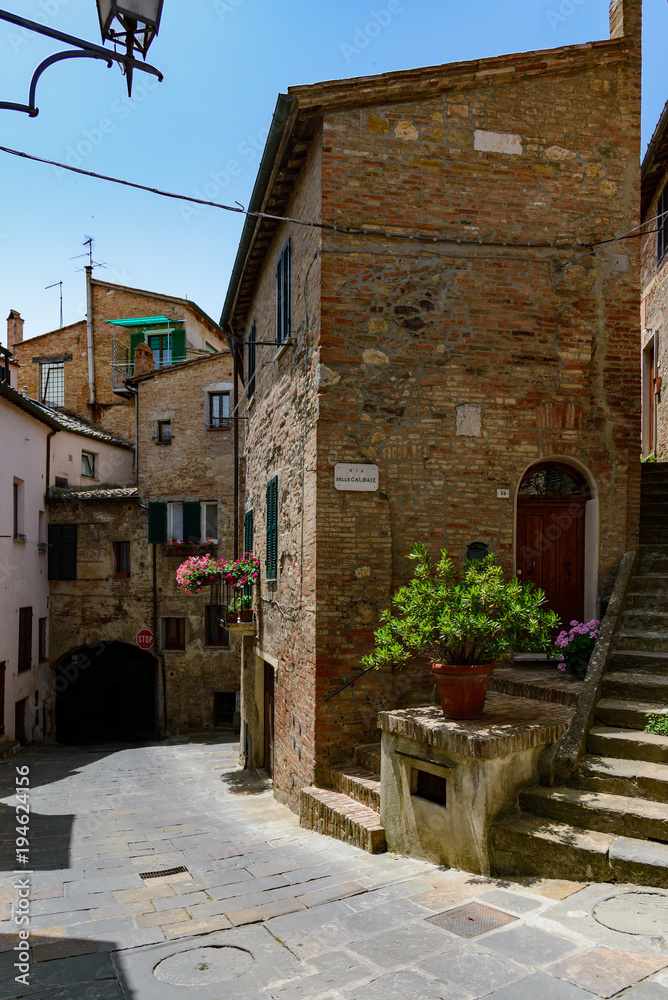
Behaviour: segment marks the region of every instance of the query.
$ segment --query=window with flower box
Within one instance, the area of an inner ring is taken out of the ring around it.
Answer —
[[[218,544],[218,501],[191,501],[187,502],[149,502],[149,543],[166,544],[171,547],[177,546],[182,547],[204,546]]]

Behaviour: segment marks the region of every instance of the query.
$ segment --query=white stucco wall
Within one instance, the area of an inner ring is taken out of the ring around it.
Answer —
[[[51,439],[51,453],[50,486],[55,485],[55,477],[67,478],[69,487],[87,487],[94,488],[102,483],[116,486],[128,486],[134,484],[134,455],[133,451],[80,435],[61,431]],[[95,455],[95,479],[82,477],[82,450]]]
[[[39,664],[39,618],[48,618],[48,576],[46,546],[42,553],[37,546],[47,538],[47,515],[44,501],[46,485],[46,452],[49,427],[0,397],[0,663],[6,662],[4,710],[5,737],[13,739],[15,734],[15,704],[27,698],[24,708],[25,729],[28,740],[52,736],[53,700],[50,693],[50,668],[48,660]],[[32,668],[18,674],[19,608],[32,607]],[[13,540],[13,483],[18,480],[21,486],[22,498],[18,529],[26,541]],[[39,712],[39,725],[34,725],[36,706]],[[36,690],[39,704],[35,705]]]

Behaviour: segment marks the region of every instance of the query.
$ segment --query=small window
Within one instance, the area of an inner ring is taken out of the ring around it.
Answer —
[[[254,533],[254,514],[253,510],[245,511],[244,520],[244,552],[253,553]]]
[[[56,476],[55,479],[55,487],[61,489],[65,489],[69,487],[69,482],[68,478]]]
[[[148,345],[153,353],[154,361],[154,366],[156,369],[171,365],[172,361],[172,339],[170,334],[166,333],[162,334],[149,335],[147,339]]]
[[[420,769],[416,769],[416,773],[415,790],[413,794],[439,805],[446,806],[446,801],[447,782],[445,777],[426,772]]]
[[[170,444],[172,440],[172,435],[171,420],[163,420],[157,421],[156,430],[156,443],[163,444]]]
[[[290,339],[291,329],[291,244],[289,240],[279,259],[276,274],[276,342],[278,347]]]
[[[237,692],[214,692],[214,726],[224,728],[233,728],[237,709]]]
[[[185,635],[185,630],[186,622],[185,618],[163,618],[163,649],[167,651],[185,651],[186,646]]]
[[[81,456],[81,477],[95,479],[95,454],[87,451],[82,451]]]
[[[213,428],[226,429],[230,427],[231,423],[230,418],[230,396],[229,392],[212,392],[208,394],[209,407],[208,420],[208,427]]]
[[[48,580],[77,580],[77,525],[48,525]]]
[[[24,533],[24,482],[18,479],[14,479],[13,484],[13,539],[19,541],[25,541],[26,537]]]
[[[53,407],[64,407],[64,362],[40,363],[40,391],[39,396],[40,402]]]
[[[38,511],[38,542],[40,546],[44,546],[47,540],[46,531],[46,515],[44,511]]]
[[[668,251],[668,183],[664,188],[658,200],[657,213],[659,217],[658,222],[657,245],[657,263],[660,263]]]
[[[229,646],[229,633],[220,622],[224,621],[226,609],[222,606],[208,605],[205,609],[205,621],[206,631],[205,642],[206,646],[214,647]]]
[[[183,503],[167,503],[167,534],[168,540],[182,541],[184,537],[183,532]]]
[[[47,632],[48,618],[41,618],[38,620],[39,630],[38,634],[39,638],[39,662],[42,663],[48,660],[48,651]],[[37,703],[38,692],[35,691],[36,705]]]
[[[255,376],[256,368],[256,342],[257,336],[255,323],[253,323],[248,339],[248,360],[247,383],[247,400],[249,401],[255,396],[256,380]]]
[[[218,502],[202,503],[202,515],[203,534],[202,541],[210,540],[214,541],[218,541]]]
[[[19,608],[19,634],[18,657],[18,673],[30,670],[32,663],[32,625],[33,611],[32,607]]]
[[[113,543],[114,561],[114,573],[116,578],[124,579],[130,577],[130,541],[119,541]]]

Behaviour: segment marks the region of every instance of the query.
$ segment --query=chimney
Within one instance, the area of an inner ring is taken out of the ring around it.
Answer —
[[[15,346],[23,341],[23,331],[24,321],[19,312],[11,309],[7,321],[7,347],[11,352]]]
[[[137,376],[154,370],[154,358],[153,353],[148,344],[142,342],[137,345],[134,354],[134,375]]]
[[[634,35],[640,39],[642,22],[642,0],[611,0],[609,9],[610,23],[610,35],[611,39]]]

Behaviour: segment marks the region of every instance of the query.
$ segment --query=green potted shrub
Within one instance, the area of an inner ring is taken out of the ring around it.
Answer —
[[[237,599],[236,596],[232,603],[228,604],[226,615],[226,620],[228,624],[236,624],[238,619]]]
[[[243,595],[239,602],[239,609],[240,607],[239,618],[240,622],[252,622],[253,618],[253,600],[251,595]]]
[[[546,599],[543,592],[514,578],[504,582],[503,572],[493,556],[467,562],[459,579],[445,548],[434,568],[423,543],[417,543],[411,555],[418,565],[409,585],[400,588],[392,599],[395,611],[388,609],[381,615],[381,626],[375,633],[376,649],[362,660],[366,667],[402,666],[415,657],[428,656],[437,686],[444,716],[455,719],[475,719],[481,716],[491,673],[497,660],[507,657],[511,652],[544,651],[550,648],[553,633],[560,621],[555,613],[544,609]]]

